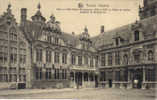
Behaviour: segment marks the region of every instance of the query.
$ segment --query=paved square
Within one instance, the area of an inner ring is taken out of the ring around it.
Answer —
[[[83,100],[81,99],[90,100],[155,100],[155,90],[149,90],[131,89],[111,89],[107,88],[103,89],[102,88],[100,89],[78,89],[80,90],[74,89],[34,89],[16,90],[1,90],[0,93],[0,98],[3,99],[12,99],[10,98],[19,99],[23,99],[21,98],[28,99],[37,99],[35,98],[42,99],[48,99],[52,98],[63,99],[78,99]]]

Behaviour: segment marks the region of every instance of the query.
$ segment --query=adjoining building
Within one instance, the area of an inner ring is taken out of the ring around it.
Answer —
[[[37,11],[31,18],[31,20],[28,20],[27,15],[27,9],[22,7],[21,12],[21,19],[20,24],[17,24],[13,14],[11,12],[11,5],[9,5],[7,10],[0,18],[0,80],[1,88],[12,87],[13,83],[20,88],[53,88],[76,87],[84,88],[85,87],[106,87],[129,88],[155,88],[156,83],[157,79],[156,74],[157,68],[157,20],[156,16],[157,8],[155,5],[157,1],[153,0],[150,1],[144,0],[144,7],[139,8],[140,21],[106,32],[104,30],[104,26],[101,26],[100,32],[99,36],[91,37],[86,26],[83,31],[79,36],[74,33],[65,33],[62,29],[61,31],[60,23],[53,14],[52,14],[47,22],[46,19],[40,11],[41,7],[39,3]]]
[[[157,26],[157,16],[156,18],[157,10],[157,5],[156,7],[157,0],[144,0],[144,7],[139,7],[139,11],[140,21],[136,21],[136,22],[104,33],[98,36],[93,38],[93,42],[95,43],[95,47],[100,49],[97,51],[100,55],[100,60],[101,58],[99,69],[101,78],[100,79],[100,84],[105,87],[135,88],[155,88],[157,79]]]

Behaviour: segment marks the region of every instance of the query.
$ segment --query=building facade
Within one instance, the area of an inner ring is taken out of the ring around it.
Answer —
[[[38,5],[36,13],[31,17],[31,20],[28,20],[27,15],[27,9],[22,7],[21,12],[21,20],[19,24],[17,24],[13,14],[11,12],[11,5],[9,5],[7,10],[4,14],[0,16],[0,61],[0,81],[1,86],[12,87],[12,84],[16,84],[20,88],[52,88],[77,87],[81,88],[86,87],[106,87],[129,88],[155,88],[156,83],[157,79],[156,74],[157,68],[157,23],[155,1],[151,0],[151,1],[144,0],[144,7],[139,7],[139,12],[140,20],[128,25],[106,32],[104,30],[104,26],[101,26],[100,33],[99,35],[94,37],[90,37],[90,33],[88,33],[88,29],[86,26],[80,35],[76,35],[74,32],[70,33],[65,33],[62,29],[61,31],[60,22],[56,20],[56,17],[52,14],[48,20],[42,15],[41,8],[40,4]]]

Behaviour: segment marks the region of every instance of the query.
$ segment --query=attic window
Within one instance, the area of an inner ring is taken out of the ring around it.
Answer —
[[[134,33],[134,37],[135,41],[138,41],[139,39],[139,31],[137,29]]]

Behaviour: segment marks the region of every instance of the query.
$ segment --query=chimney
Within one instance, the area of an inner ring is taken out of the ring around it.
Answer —
[[[104,25],[102,25],[100,29],[100,33],[104,33]]]
[[[22,8],[21,11],[21,23],[27,20],[27,9],[26,8]]]

